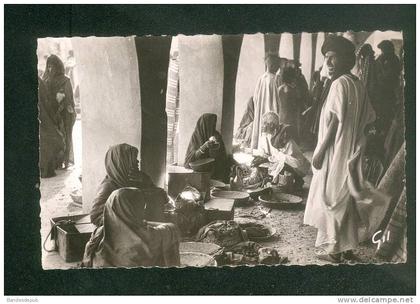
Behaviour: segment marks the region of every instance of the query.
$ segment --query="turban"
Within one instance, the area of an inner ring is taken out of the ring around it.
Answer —
[[[321,51],[324,56],[327,52],[332,51],[337,53],[338,57],[342,60],[345,71],[350,71],[353,67],[355,63],[355,47],[351,41],[341,36],[328,36],[325,40],[322,46]]]

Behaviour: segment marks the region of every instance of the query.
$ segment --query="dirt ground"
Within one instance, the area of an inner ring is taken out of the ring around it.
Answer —
[[[269,209],[257,203],[244,207],[235,207],[235,218],[238,222],[247,221],[254,221],[274,228],[276,232],[273,238],[268,241],[261,243],[262,245],[275,248],[281,256],[286,256],[289,261],[287,265],[323,265],[331,263],[319,260],[315,255],[314,250],[314,244],[316,236],[316,229],[303,224],[304,206],[298,210],[287,210]],[[74,204],[70,194],[73,191],[81,188],[81,184],[78,178],[81,172],[81,130],[80,121],[77,121],[74,129],[75,161],[76,165],[70,169],[57,171],[56,177],[41,180],[41,235],[42,241],[45,239],[50,229],[50,218],[70,215],[74,215],[83,213],[81,206]],[[57,252],[47,252],[43,250],[42,259],[42,264],[44,269],[67,269],[77,267],[77,263],[65,263],[58,254]],[[380,262],[374,258],[375,246],[371,244],[362,244],[355,253],[361,259],[362,263],[373,263]],[[268,214],[263,218],[259,219],[251,218],[242,216],[249,214],[252,210],[253,214],[263,212]],[[305,187],[307,193],[310,182],[311,176],[305,178]],[[49,240],[46,242],[47,248],[52,245]],[[310,159],[311,153],[304,154]]]
[[[50,230],[50,219],[56,217],[80,214],[83,213],[80,205],[74,204],[70,194],[73,190],[81,189],[81,184],[79,178],[81,171],[81,125],[80,120],[77,120],[74,127],[73,134],[74,151],[75,165],[66,170],[56,170],[57,176],[50,178],[42,178],[40,184],[41,198],[40,202],[41,206],[41,242],[44,242]],[[44,269],[65,269],[75,267],[77,263],[70,264],[63,261],[57,252],[47,252],[43,249],[42,256],[42,264]],[[45,243],[48,250],[53,244],[49,240]]]

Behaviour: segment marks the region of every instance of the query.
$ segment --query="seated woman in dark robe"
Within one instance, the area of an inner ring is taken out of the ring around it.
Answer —
[[[90,213],[91,222],[97,226],[103,225],[103,215],[105,204],[112,192],[118,189],[125,188],[135,188],[143,190],[144,195],[150,197],[146,205],[146,219],[154,221],[163,221],[163,206],[167,201],[167,197],[164,190],[156,187],[148,175],[139,170],[137,157],[138,153],[138,149],[128,144],[121,144],[110,147],[106,154],[105,159],[106,176],[100,186],[97,195],[93,202],[92,209]]]
[[[144,191],[136,188],[122,188],[112,192],[105,204],[103,215],[103,225],[97,228],[92,234],[91,238],[85,248],[85,252],[83,260],[83,266],[88,267],[100,268],[107,267],[138,267],[143,266],[147,267],[154,266],[167,267],[180,265],[179,246],[179,234],[177,228],[172,223],[163,223],[149,222],[145,220],[146,215],[147,201]]]
[[[215,158],[214,167],[211,177],[214,179],[226,182],[229,171],[229,166],[224,143],[220,134],[216,129],[217,114],[205,113],[198,120],[190,141],[186,154],[184,164],[185,168],[191,168],[190,163],[201,159],[210,158]]]

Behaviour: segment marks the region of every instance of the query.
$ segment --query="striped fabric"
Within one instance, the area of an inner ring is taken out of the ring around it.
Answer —
[[[169,65],[167,90],[166,99],[167,126],[167,164],[172,165],[177,159],[177,146],[178,136],[177,129],[178,131],[179,109],[179,64],[178,57],[175,58],[171,57]]]
[[[407,230],[406,215],[407,217],[406,206],[407,199],[406,196],[406,191],[405,186],[397,205],[392,215],[391,219],[386,228],[384,234],[386,237],[389,232],[389,239],[385,242],[382,243],[376,253],[379,256],[385,259],[385,260],[397,263],[402,263],[406,262],[407,258],[407,247],[406,249],[407,236],[406,234]]]

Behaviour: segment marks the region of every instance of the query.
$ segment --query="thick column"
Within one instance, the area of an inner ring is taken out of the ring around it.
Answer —
[[[178,36],[179,42],[179,54],[180,64],[179,68],[180,76],[180,102],[179,125],[178,164],[183,166],[185,157],[186,150],[197,121],[200,116],[204,113],[213,113],[218,116],[217,129],[220,130],[222,117],[223,91],[223,59],[222,40],[221,36],[215,35],[209,35],[183,36]]]
[[[140,91],[142,103],[141,112],[142,121],[141,154],[141,169],[149,175],[157,186],[164,187],[166,167],[167,124],[167,119],[165,110],[166,106],[166,100],[167,78],[171,41],[171,37],[137,37],[135,41],[137,53],[140,82]]]
[[[243,35],[227,35],[222,37],[223,54],[224,68],[223,98],[221,133],[226,147],[226,151],[230,154],[232,146],[235,109],[235,91],[239,58],[243,37]]]
[[[104,163],[105,153],[111,145],[127,143],[141,149],[141,115],[139,83],[137,57],[133,38],[112,37],[114,38],[73,38],[72,42],[77,62],[77,71],[80,81],[79,85],[82,110],[82,140],[83,208],[86,213],[90,211],[92,202],[101,181],[106,176]]]
[[[313,79],[312,77],[315,71],[318,70],[319,67],[316,66],[316,56],[317,48],[316,50],[317,42],[317,33],[312,33],[311,36],[311,69],[310,80],[309,85],[311,89],[313,85]]]
[[[265,34],[264,37],[264,45],[265,53],[267,53],[278,54],[280,45],[280,40],[281,34]]]
[[[293,59],[299,61],[300,61],[300,57],[301,39],[301,33],[295,33],[297,34],[293,34]]]

